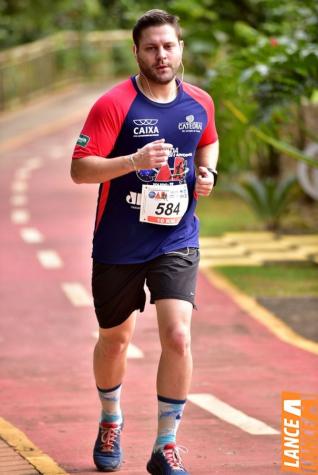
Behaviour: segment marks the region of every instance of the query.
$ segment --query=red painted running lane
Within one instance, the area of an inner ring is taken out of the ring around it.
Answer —
[[[71,142],[77,136],[80,124],[59,133],[55,133],[7,154],[1,161],[1,219],[5,230],[1,253],[1,370],[1,415],[26,433],[29,438],[68,472],[83,474],[96,473],[90,456],[96,434],[99,404],[94,385],[91,358],[95,341],[92,334],[97,328],[93,310],[89,308],[75,308],[61,291],[61,282],[78,281],[89,291],[91,270],[90,256],[97,190],[95,185],[74,185],[69,176]],[[280,424],[280,393],[284,390],[318,393],[318,384],[315,378],[317,357],[282,342],[244,312],[225,294],[215,289],[204,276],[199,276],[198,310],[193,313],[193,350],[195,367],[191,393],[211,393],[223,401],[279,430]],[[280,436],[253,436],[221,420],[188,402],[177,440],[190,450],[184,459],[192,475],[271,474],[280,473]],[[146,355],[142,360],[129,360],[127,375],[124,383],[123,402],[126,424],[123,436],[125,460],[122,474],[146,474],[145,465],[154,439],[156,423],[155,374],[160,351],[153,306],[148,305],[145,313],[138,318],[134,342]],[[32,172],[27,193],[31,217],[28,225],[36,228],[46,237],[43,244],[27,244],[20,239],[21,226],[10,222],[10,187],[16,170],[24,165],[29,157],[42,157],[44,166]],[[55,249],[65,263],[61,269],[49,270],[43,268],[35,257],[39,249]],[[50,158],[50,152],[57,143],[65,149],[64,157],[57,159]]]

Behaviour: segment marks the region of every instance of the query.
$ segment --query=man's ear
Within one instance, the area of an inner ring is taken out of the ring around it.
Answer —
[[[136,58],[137,55],[137,47],[134,43],[133,48],[133,53]]]
[[[181,40],[179,42],[181,50],[181,52],[183,52],[184,46],[184,42],[185,41]]]

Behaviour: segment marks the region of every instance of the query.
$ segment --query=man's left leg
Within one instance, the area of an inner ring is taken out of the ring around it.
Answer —
[[[160,340],[162,349],[158,370],[157,379],[157,388],[158,394],[168,398],[184,400],[188,394],[191,382],[192,372],[191,331],[191,320],[193,307],[191,303],[183,300],[171,299],[156,300],[156,305]]]
[[[162,350],[158,369],[157,380],[158,408],[158,431],[152,456],[147,466],[148,471],[153,474],[161,473],[161,468],[165,467],[166,473],[179,474],[187,474],[182,462],[176,443],[176,436],[191,383],[192,371],[191,334],[192,303],[183,300],[171,299],[159,299],[156,303],[159,332]]]

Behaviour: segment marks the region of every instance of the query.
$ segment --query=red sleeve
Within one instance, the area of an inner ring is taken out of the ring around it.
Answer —
[[[214,143],[218,140],[218,136],[215,123],[214,112],[214,104],[212,99],[210,95],[201,89],[188,83],[184,83],[184,87],[185,91],[199,103],[205,110],[207,114],[207,123],[200,140],[198,146],[198,148]]]
[[[113,89],[98,99],[90,111],[75,147],[72,158],[74,159],[81,158],[88,156],[92,156],[107,157],[113,149],[130,106],[136,95],[135,89],[133,87],[130,80],[128,80]]]
[[[208,118],[206,127],[205,128],[201,137],[198,147],[199,148],[203,146],[211,144],[217,141],[218,140],[218,136],[215,123],[214,114],[214,104],[212,99],[209,95],[209,101],[206,101],[206,104],[205,109],[207,113]]]

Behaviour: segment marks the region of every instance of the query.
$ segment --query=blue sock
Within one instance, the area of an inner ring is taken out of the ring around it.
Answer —
[[[171,443],[176,444],[176,435],[181,419],[186,401],[187,400],[177,400],[163,397],[158,395],[158,428],[157,437],[154,446],[154,451],[156,451],[163,447],[167,444]]]
[[[101,421],[106,422],[113,422],[118,424],[122,424],[122,414],[120,406],[121,384],[117,386],[109,389],[102,389],[97,387],[98,392],[99,396],[102,406]]]

